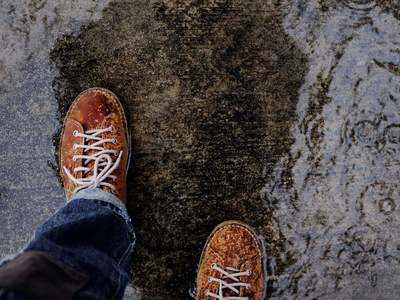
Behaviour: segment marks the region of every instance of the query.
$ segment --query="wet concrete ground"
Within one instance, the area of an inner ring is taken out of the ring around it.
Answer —
[[[65,203],[65,197],[54,170],[56,166],[54,154],[55,149],[52,138],[59,128],[59,116],[57,103],[52,85],[57,71],[48,56],[57,38],[67,34],[78,34],[82,25],[99,18],[104,7],[109,1],[9,1],[5,0],[0,2],[0,153],[1,157],[0,166],[1,181],[0,186],[0,260],[19,251],[30,240],[35,228],[49,216]]]
[[[4,255],[11,254],[23,246],[29,239],[34,227],[41,222],[58,207],[64,203],[64,195],[51,168],[55,163],[52,136],[59,125],[57,108],[52,83],[57,72],[49,60],[49,53],[57,37],[65,33],[77,33],[84,23],[98,18],[102,9],[106,3],[83,3],[65,4],[42,1],[1,1],[0,8],[0,117],[1,130],[0,139],[1,147],[0,220],[0,253]]]
[[[134,262],[134,285],[142,290],[143,299],[187,299],[195,279],[196,267],[203,244],[214,226],[225,219],[238,219],[253,225],[267,240],[269,282],[268,293],[270,298],[375,299],[392,299],[400,292],[398,215],[399,135],[400,57],[399,4],[395,1],[352,0],[270,1],[219,0],[145,1],[105,1],[101,3],[82,0],[71,4],[56,1],[6,2],[1,4],[1,42],[0,71],[2,154],[1,213],[0,254],[12,253],[27,241],[35,226],[63,203],[63,194],[56,177],[53,137],[56,145],[59,123],[75,96],[84,89],[94,86],[102,86],[116,93],[126,107],[133,135],[134,166],[129,177],[129,210],[137,225],[138,243]]]

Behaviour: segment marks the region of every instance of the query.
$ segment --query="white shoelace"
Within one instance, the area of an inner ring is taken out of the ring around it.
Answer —
[[[82,134],[75,130],[72,134],[76,137],[83,137],[83,144],[73,144],[74,149],[83,148],[83,152],[82,155],[73,155],[73,161],[80,159],[84,160],[82,167],[75,168],[72,172],[88,172],[92,169],[86,167],[90,161],[94,161],[93,172],[92,176],[81,178],[75,178],[64,165],[63,168],[70,180],[78,186],[74,192],[78,191],[85,188],[94,188],[102,186],[108,187],[113,191],[115,191],[115,186],[104,181],[108,178],[110,178],[114,181],[116,180],[116,176],[110,174],[118,168],[123,152],[104,148],[104,144],[109,143],[116,143],[116,139],[103,139],[99,137],[102,133],[114,131],[112,126],[104,129],[98,129],[90,130]],[[91,150],[95,150],[92,155],[85,155],[86,152]],[[111,155],[118,155],[118,156],[114,163]],[[90,145],[87,142],[91,140],[96,141]]]
[[[249,288],[250,284],[240,282],[239,277],[242,276],[248,276],[252,274],[250,270],[242,272],[240,270],[230,267],[221,267],[216,264],[212,264],[211,268],[217,271],[223,275],[221,279],[213,277],[209,277],[208,280],[210,282],[215,282],[219,283],[219,287],[218,294],[211,293],[209,290],[206,290],[206,295],[214,298],[218,300],[249,300],[249,297],[223,297],[223,289],[229,289],[239,295],[240,291],[238,288],[242,287]],[[227,283],[226,280],[231,279],[234,283]]]

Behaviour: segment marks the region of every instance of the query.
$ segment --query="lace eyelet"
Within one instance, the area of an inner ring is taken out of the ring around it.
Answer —
[[[212,269],[215,269],[217,266],[216,262],[215,264],[214,262],[211,266]]]
[[[114,128],[115,129],[113,125],[111,125],[110,128],[110,132],[114,132]]]
[[[77,136],[79,132],[76,130],[73,131],[73,136],[77,137],[75,136]]]
[[[77,144],[73,144],[73,150],[75,150],[79,147],[78,146]]]
[[[76,161],[77,159],[74,155],[72,159],[74,161]]]
[[[211,277],[208,277],[208,283],[211,283],[212,282]]]
[[[117,141],[114,137],[112,140],[113,145],[114,144],[118,143],[117,142]]]
[[[247,271],[248,276],[252,275],[252,271],[250,270]]]

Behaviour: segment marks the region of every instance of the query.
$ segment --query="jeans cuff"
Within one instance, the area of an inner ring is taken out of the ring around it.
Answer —
[[[117,207],[122,211],[127,213],[127,211],[126,207],[122,201],[112,193],[106,192],[99,188],[86,188],[88,189],[83,189],[74,194],[74,195],[71,200],[72,201],[78,199],[95,200],[102,201],[113,204],[113,205]]]
[[[86,188],[88,189],[83,189],[74,194],[71,200],[72,201],[80,199],[90,200],[106,204],[111,204],[112,208],[118,208],[113,210],[125,220],[129,228],[131,233],[133,233],[133,228],[131,218],[130,218],[125,205],[118,197],[111,193],[106,192],[99,188]]]

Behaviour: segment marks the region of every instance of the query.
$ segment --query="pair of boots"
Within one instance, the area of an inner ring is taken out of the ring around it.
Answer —
[[[81,93],[72,104],[65,118],[60,143],[60,163],[61,175],[66,194],[69,201],[77,191],[89,188],[100,188],[105,191],[114,194],[125,205],[128,192],[126,182],[131,147],[128,127],[123,107],[117,97],[107,89],[93,88]],[[196,294],[197,299],[221,299],[242,300],[247,299],[262,300],[265,296],[265,256],[262,241],[248,225],[235,221],[227,221],[216,227],[205,244],[198,269]]]

